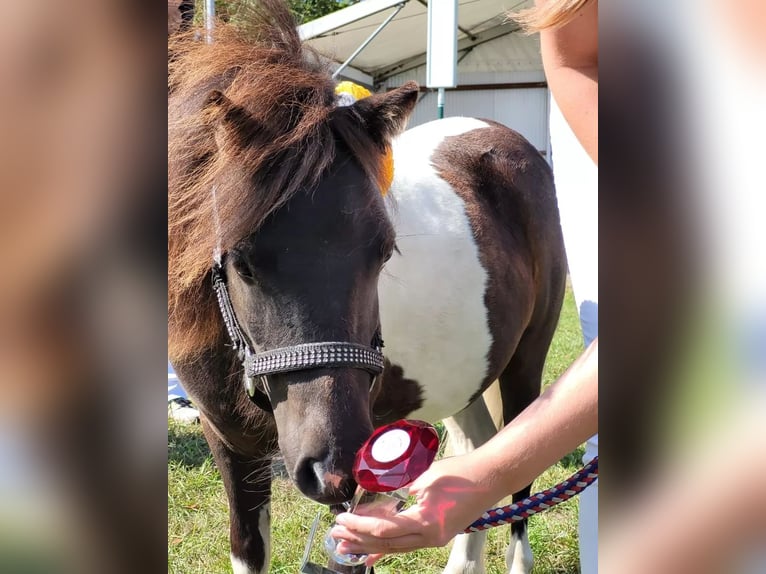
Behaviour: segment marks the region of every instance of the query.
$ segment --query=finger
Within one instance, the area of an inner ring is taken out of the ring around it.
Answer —
[[[430,467],[413,481],[409,486],[408,491],[411,495],[421,491],[425,487],[431,484],[436,480],[442,477],[445,473],[445,466],[453,463],[456,458],[455,456],[449,456],[440,459],[433,462]]]
[[[343,513],[336,517],[336,524],[343,526],[349,531],[361,536],[381,538],[391,538],[418,533],[421,528],[420,522],[407,515],[401,514],[395,516],[383,517],[373,517],[347,513]]]
[[[367,516],[388,517],[397,514],[397,505],[398,501],[394,498],[389,500],[378,500],[357,506],[354,510],[353,513],[357,515]]]
[[[371,554],[379,549],[389,549],[396,552],[402,552],[401,546],[407,545],[407,549],[413,544],[412,548],[418,548],[422,546],[423,542],[421,535],[409,535],[396,538],[379,538],[364,536],[359,536],[342,526],[334,526],[330,532],[330,536],[338,540],[337,551],[343,554]],[[380,554],[378,558],[384,555]]]
[[[347,529],[346,527],[338,525],[334,525],[330,532],[331,536],[339,541],[345,540],[351,542],[363,542],[365,538],[362,538],[353,532]]]
[[[371,567],[383,557],[386,555],[382,554],[378,553],[379,554],[370,554],[365,562],[365,566]]]
[[[356,554],[383,554],[407,552],[424,547],[422,536],[415,534],[411,534],[395,538],[373,538],[365,539],[360,542],[350,542],[345,540],[341,540],[337,547],[338,552],[345,554],[351,553]]]

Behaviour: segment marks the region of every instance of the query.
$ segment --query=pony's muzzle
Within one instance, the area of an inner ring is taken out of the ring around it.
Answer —
[[[342,503],[351,499],[356,489],[356,483],[353,478],[337,470],[332,470],[328,454],[320,459],[308,456],[300,458],[296,465],[293,476],[298,487],[304,495],[320,503],[329,505]]]

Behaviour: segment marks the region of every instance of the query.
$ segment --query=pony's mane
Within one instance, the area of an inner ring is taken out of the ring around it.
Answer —
[[[335,105],[334,82],[318,56],[301,44],[294,18],[281,0],[261,0],[256,7],[238,15],[238,24],[217,23],[212,43],[204,43],[205,30],[194,29],[170,39],[168,134],[168,301],[169,358],[182,361],[220,341],[224,333],[209,278],[213,252],[218,244],[224,253],[259,228],[267,217],[290,199],[298,189],[315,187],[334,160],[338,136],[374,182],[379,176],[384,143],[372,141],[358,121]]]

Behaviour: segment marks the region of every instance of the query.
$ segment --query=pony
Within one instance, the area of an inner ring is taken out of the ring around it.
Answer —
[[[223,479],[229,503],[231,557],[234,573],[264,574],[269,568],[271,461],[278,448],[290,478],[306,497],[332,506],[351,499],[356,487],[351,471],[355,453],[378,425],[405,417],[444,422],[456,453],[477,447],[496,432],[481,394],[498,379],[505,424],[539,395],[544,362],[558,319],[564,293],[566,265],[551,170],[541,154],[519,134],[497,123],[469,118],[442,119],[401,133],[419,95],[415,83],[339,106],[330,73],[322,59],[299,40],[294,19],[281,0],[262,0],[254,11],[233,24],[217,26],[212,44],[195,40],[195,30],[171,39],[169,71],[168,162],[168,357],[201,414],[202,429]],[[445,573],[481,573],[484,533],[457,536]],[[506,563],[513,574],[529,573],[532,559],[524,523],[514,524]],[[388,153],[394,153],[394,178],[388,190],[384,167]],[[513,496],[515,501],[529,495],[529,486]],[[338,352],[337,362],[316,359]]]

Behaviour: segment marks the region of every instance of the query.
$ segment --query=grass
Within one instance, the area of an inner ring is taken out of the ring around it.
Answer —
[[[214,574],[230,572],[228,536],[228,510],[223,484],[198,426],[187,426],[168,421],[168,573],[173,574]],[[309,529],[318,507],[304,499],[285,477],[274,479],[272,509],[272,574],[297,574]],[[535,557],[534,574],[579,574],[577,543],[577,518],[578,500],[574,499],[529,520],[529,538]],[[583,349],[582,339],[575,305],[570,287],[568,287],[560,322],[546,362],[543,384],[547,386],[563,373]],[[441,548],[388,557],[375,568],[378,574],[436,574],[446,564],[449,548]],[[509,533],[507,526],[489,530],[486,557],[487,574],[505,573],[504,559]],[[534,484],[533,492],[549,487],[578,470],[582,449],[578,449],[543,474]]]

